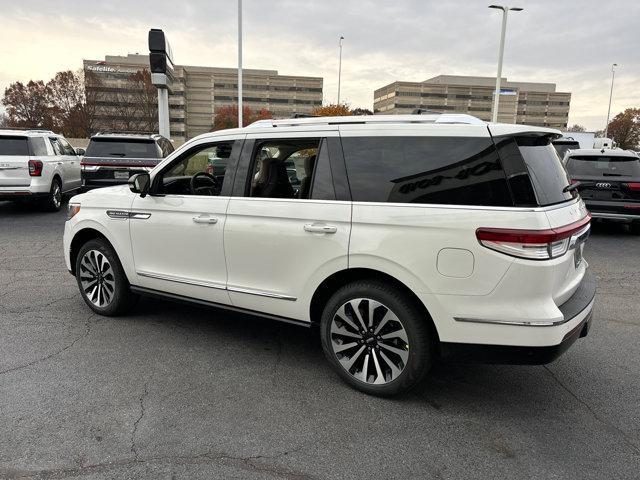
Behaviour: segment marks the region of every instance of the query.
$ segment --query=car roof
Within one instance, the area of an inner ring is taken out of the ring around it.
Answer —
[[[156,140],[164,137],[158,134],[151,134],[129,133],[103,133],[99,132],[91,136],[91,140],[100,138],[111,139],[134,140]]]
[[[638,156],[635,152],[628,150],[619,149],[580,149],[570,150],[567,155],[570,157],[577,156]]]
[[[264,133],[273,133],[280,130],[284,132],[318,131],[332,128],[339,129],[348,127],[350,131],[356,130],[359,126],[370,125],[384,126],[401,125],[411,128],[421,125],[427,125],[440,126],[444,128],[456,125],[458,129],[467,126],[477,129],[478,126],[488,126],[493,135],[513,135],[533,133],[551,135],[555,137],[561,137],[561,131],[552,128],[514,124],[490,123],[473,116],[465,114],[431,113],[427,114],[343,116],[331,117],[307,117],[284,119],[274,119],[260,120],[242,128],[234,128],[205,133],[197,136],[186,143],[190,143],[204,139],[243,134]]]
[[[50,136],[54,136],[58,137],[62,135],[57,134],[50,130],[42,129],[33,129],[11,128],[0,128],[0,136],[16,136],[33,137]]]

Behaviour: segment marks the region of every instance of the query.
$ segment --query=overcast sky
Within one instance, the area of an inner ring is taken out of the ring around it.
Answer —
[[[338,38],[344,34],[342,99],[352,106],[372,108],[373,90],[396,80],[419,81],[441,74],[495,76],[501,12],[488,9],[489,0],[459,0],[244,0],[244,67],[276,69],[282,74],[323,76],[325,102],[335,102],[337,94]],[[15,80],[48,79],[59,70],[80,69],[82,59],[101,59],[107,54],[147,53],[147,29],[163,28],[168,34],[177,64],[236,67],[237,63],[237,4],[235,0],[76,1],[70,0],[0,0],[0,90]],[[503,75],[514,81],[555,82],[558,90],[572,92],[570,124],[579,123],[592,130],[604,128],[613,61],[621,65],[617,70],[612,115],[628,107],[640,107],[640,0],[522,0],[514,4],[526,10],[509,15]]]

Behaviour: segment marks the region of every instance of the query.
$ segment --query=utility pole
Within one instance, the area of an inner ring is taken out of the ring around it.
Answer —
[[[242,75],[242,0],[238,0],[238,127],[241,128],[243,127],[243,95],[242,82],[243,84]]]
[[[341,79],[341,72],[342,56],[343,42],[344,38],[342,35],[339,40],[339,66],[338,83],[338,87],[337,104],[340,105],[340,99]]]
[[[615,75],[615,67],[619,66],[617,65],[619,64],[613,63],[611,68],[612,74],[609,103],[608,108],[606,124],[604,132],[604,137],[607,138],[608,130],[608,126],[610,117],[610,113],[612,101],[612,97],[614,85]]]
[[[496,5],[490,5],[489,8],[492,8],[502,10],[503,15],[502,20],[502,24],[500,42],[498,56],[498,66],[493,106],[492,118],[492,122],[497,122],[498,118],[499,96],[500,96],[502,68],[504,51],[505,38],[508,13],[510,11],[522,11],[524,8],[516,7],[512,7]]]

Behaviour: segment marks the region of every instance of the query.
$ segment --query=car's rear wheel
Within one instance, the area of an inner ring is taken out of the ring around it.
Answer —
[[[346,285],[335,293],[326,305],[322,315],[320,328],[323,348],[325,355],[336,372],[350,385],[369,394],[385,396],[406,392],[420,382],[430,368],[431,361],[430,335],[426,317],[416,304],[401,291],[377,281],[360,281]]]
[[[51,186],[50,191],[45,197],[42,202],[42,206],[46,211],[55,212],[60,211],[62,204],[62,189],[60,180],[57,178],[53,178]]]
[[[129,284],[121,264],[115,252],[106,240],[100,239],[95,239],[89,241],[82,246],[77,256],[75,269],[77,282],[83,299],[92,310],[100,315],[111,316],[119,315],[127,312],[135,303],[137,296],[130,291]]]

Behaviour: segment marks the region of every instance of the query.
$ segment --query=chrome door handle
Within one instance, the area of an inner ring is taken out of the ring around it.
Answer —
[[[60,161],[59,162],[58,160],[57,165],[63,165],[64,162]]]
[[[303,228],[307,232],[314,233],[335,234],[337,231],[337,227],[331,225],[319,224],[305,224]]]
[[[218,220],[217,218],[203,215],[198,215],[200,216],[194,216],[193,218],[193,222],[201,224],[215,224],[219,221]]]

